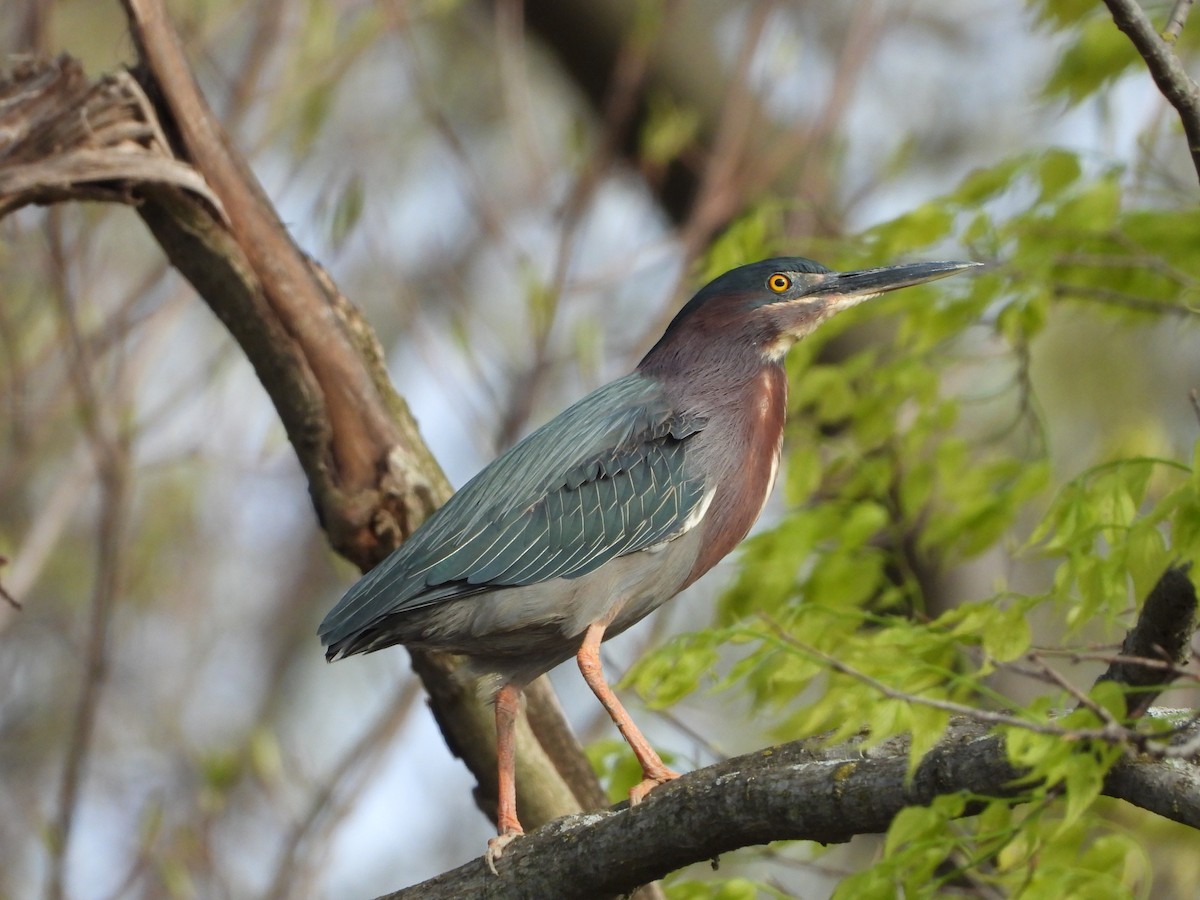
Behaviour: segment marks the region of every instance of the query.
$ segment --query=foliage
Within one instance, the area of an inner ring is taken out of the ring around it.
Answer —
[[[1027,897],[1141,895],[1148,886],[1147,850],[1132,833],[1106,823],[1109,806],[1098,796],[1105,772],[1124,752],[1121,746],[1071,739],[1071,732],[1104,724],[1086,706],[1062,717],[1075,700],[1057,686],[1025,705],[997,692],[996,675],[1039,658],[1034,647],[1113,641],[1132,623],[1132,612],[1169,563],[1196,558],[1200,544],[1200,442],[1189,459],[1129,452],[1150,443],[1156,452],[1175,449],[1162,440],[1121,438],[1059,473],[1029,369],[1029,353],[1064,303],[1084,303],[1088,314],[1115,324],[1191,315],[1200,279],[1200,218],[1162,194],[1145,191],[1123,166],[1055,148],[1018,154],[968,174],[953,192],[855,237],[841,252],[846,265],[929,254],[943,247],[964,247],[991,267],[974,281],[947,282],[932,293],[876,303],[833,322],[791,354],[792,395],[787,441],[786,511],[777,523],[745,543],[738,577],[721,601],[714,628],[680,637],[639,663],[628,679],[651,704],[669,705],[697,689],[737,691],[772,721],[779,739],[820,735],[832,743],[865,731],[871,742],[911,733],[914,765],[941,736],[950,714],[927,701],[1007,709],[1029,724],[1004,728],[1011,760],[1030,772],[1030,786],[1018,799],[943,797],[927,808],[909,808],[893,823],[876,864],[841,882],[838,897],[933,896],[952,883]],[[1113,83],[1137,58],[1126,40],[1092,3],[1044,3],[1037,5],[1042,23],[1068,35],[1068,46],[1045,91],[1078,104]],[[1029,594],[999,582],[994,592],[944,608],[934,602],[940,579],[988,552],[1052,565],[1047,591]],[[776,213],[769,206],[751,213],[712,249],[710,269],[724,264],[731,244],[751,256],[771,251]],[[835,359],[838,336],[869,317],[887,318],[892,339]],[[1100,684],[1092,699],[1119,719],[1125,706],[1110,684]],[[995,385],[989,398],[947,384]],[[693,896],[683,884],[673,896]]]

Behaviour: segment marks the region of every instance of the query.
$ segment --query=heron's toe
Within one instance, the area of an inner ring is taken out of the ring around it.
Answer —
[[[524,835],[522,830],[507,830],[503,833],[489,839],[485,859],[488,867],[494,875],[499,875],[495,862],[502,856],[504,849],[515,839]]]
[[[630,806],[635,806],[642,802],[650,791],[659,785],[680,777],[680,774],[664,766],[652,772],[644,772],[644,779],[630,790]]]

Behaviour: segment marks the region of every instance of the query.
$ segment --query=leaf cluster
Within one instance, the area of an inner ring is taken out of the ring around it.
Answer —
[[[1114,640],[1166,566],[1195,558],[1200,536],[1200,443],[1190,456],[1129,454],[1105,448],[1064,475],[1054,471],[1029,360],[1031,346],[1063,308],[1120,326],[1168,320],[1190,326],[1200,275],[1200,219],[1141,174],[1064,149],[1050,148],[1008,158],[969,174],[952,192],[829,249],[842,269],[909,257],[953,258],[962,254],[991,263],[985,273],[879,301],[834,320],[792,353],[784,514],[741,548],[739,574],[719,602],[713,627],[678,638],[642,660],[627,679],[652,704],[667,706],[698,690],[732,691],[771,724],[772,738],[823,736],[832,742],[865,732],[869,743],[910,733],[914,765],[942,735],[953,707],[1004,710],[1023,724],[1004,726],[1011,761],[1030,772],[1030,784],[1019,798],[947,797],[896,818],[877,864],[842,882],[839,897],[926,896],[952,885],[1029,896],[1133,896],[1148,878],[1147,848],[1104,820],[1100,789],[1107,770],[1126,749],[1075,737],[1124,716],[1124,700],[1113,683],[1099,684],[1087,704],[1063,716],[1079,699],[1039,662],[1034,641],[1041,647]],[[1066,49],[1045,94],[1081,103],[1124,73],[1137,57],[1110,21],[1087,3],[1032,3],[1041,24],[1066,35]],[[1049,573],[1043,591],[1019,591],[997,575],[992,592],[948,598],[944,588],[955,573],[980,556],[1021,561]],[[769,255],[782,242],[777,205],[754,210],[715,244],[706,268],[724,268],[737,256]],[[1039,669],[1049,686],[1030,703],[1005,694],[999,675]],[[881,337],[846,353],[844,335],[866,319]],[[729,880],[719,889],[740,897],[747,887]],[[675,896],[694,895],[680,882]]]

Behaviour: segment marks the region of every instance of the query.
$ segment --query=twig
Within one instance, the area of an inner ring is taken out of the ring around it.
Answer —
[[[173,264],[191,281],[247,353],[272,400],[308,480],[310,494],[331,545],[366,571],[416,528],[450,493],[449,484],[423,440],[409,411],[390,383],[378,339],[357,310],[337,289],[328,275],[296,246],[242,155],[233,147],[199,89],[162,0],[123,0],[146,81],[153,83],[163,119],[176,130],[185,154],[203,175],[228,212],[227,227],[219,227],[173,194],[152,196],[139,210]],[[482,785],[495,775],[495,756],[488,739],[495,725],[472,693],[454,683],[454,663],[446,657],[414,650],[411,657],[426,683],[437,722]],[[523,814],[528,824],[544,821],[576,808],[566,784],[535,753],[518,756],[518,782],[525,785]]]
[[[1037,648],[1036,653],[1040,656],[1055,656],[1064,657],[1073,663],[1092,661],[1104,662],[1110,665],[1119,663],[1132,665],[1143,668],[1158,670],[1170,674],[1171,678],[1193,681],[1200,681],[1200,672],[1189,671],[1176,664],[1160,658],[1137,656],[1120,653],[1086,652],[1062,648]]]
[[[1194,307],[1154,301],[1132,294],[1112,289],[1092,286],[1085,287],[1064,283],[1056,283],[1051,285],[1052,294],[1057,297],[1070,297],[1089,300],[1143,312],[1184,317],[1195,317],[1199,311]]]
[[[1126,636],[1120,656],[1097,681],[1111,680],[1134,689],[1127,695],[1127,713],[1132,719],[1143,715],[1163,687],[1174,679],[1177,668],[1188,656],[1191,638],[1197,627],[1197,597],[1188,575],[1190,563],[1168,567],[1148,596],[1136,623]],[[1072,740],[1093,739],[1111,743],[1128,740],[1142,745],[1146,738],[1120,722],[1048,666],[1041,665],[1040,674],[1065,689],[1106,723],[1102,729],[1067,730],[1051,723],[1040,723],[1006,713],[982,709],[937,698],[925,697],[896,689],[817,648],[799,641],[768,617],[762,616],[777,640],[819,660],[831,669],[866,684],[885,697],[937,709],[984,723],[1022,728],[1039,734],[1056,734]],[[1164,665],[1142,666],[1139,661],[1143,659],[1160,659]],[[1040,661],[1035,652],[1031,658]]]
[[[775,6],[774,0],[766,0],[751,7],[736,60],[731,69],[728,88],[712,143],[687,220],[680,229],[679,240],[682,246],[685,266],[695,259],[717,230],[728,221],[745,200],[748,177],[746,155],[753,129],[765,120],[764,114],[755,102],[751,82],[751,70]]]
[[[272,51],[277,49],[282,43],[281,33],[284,29],[286,20],[285,0],[267,0],[258,6],[254,14],[254,23],[247,46],[242,55],[243,61],[231,85],[224,114],[224,125],[228,130],[236,132],[250,112],[264,72],[269,66]]]
[[[1029,658],[1038,665],[1041,675],[1074,697],[1078,705],[1089,710],[1109,728],[1113,730],[1114,736],[1123,736],[1126,730],[1124,725],[1114,717],[1109,710],[1094,700],[1085,692],[1072,683],[1057,670],[1043,662],[1035,651],[1029,654]]]
[[[1175,43],[1182,31],[1194,0],[1177,0],[1168,18],[1167,24],[1163,31],[1163,38],[1171,44]]]
[[[396,509],[388,509],[405,535],[432,509],[424,497],[406,509],[412,472],[400,472],[391,454],[419,456],[418,466],[433,475],[437,490],[448,489],[427,450],[390,403],[381,363],[374,372],[369,356],[379,348],[366,348],[355,328],[366,328],[323,271],[304,255],[285,229],[267,195],[242,156],[235,150],[199,89],[162,0],[123,0],[137,52],[191,163],[200,171],[227,213],[229,231],[255,280],[255,319],[248,328],[272,327],[283,332],[283,345],[275,351],[289,357],[282,373],[258,368],[310,481],[310,495],[338,549],[362,566],[370,566],[390,550],[374,527],[381,471],[398,480]],[[203,293],[207,283],[182,253],[171,259]],[[247,324],[223,319],[241,341],[237,328]],[[331,461],[336,469],[336,488],[327,478]]]
[[[1119,737],[1107,729],[1067,729],[1049,722],[1038,722],[1003,712],[983,709],[938,698],[927,697],[897,689],[845,663],[817,648],[802,642],[787,634],[775,623],[763,617],[780,641],[806,654],[813,656],[834,671],[848,676],[870,687],[888,699],[898,700],[939,710],[985,724],[1017,727],[1039,734],[1060,736],[1068,740],[1096,740],[1110,743],[1133,735],[1127,728]]]
[[[1183,126],[1193,164],[1200,178],[1200,88],[1189,75],[1169,42],[1157,31],[1137,0],[1104,0],[1117,27],[1126,34],[1144,60],[1151,75],[1164,97],[1177,111]],[[1167,27],[1171,29],[1178,22],[1177,29],[1181,29],[1187,5],[1177,3]]]

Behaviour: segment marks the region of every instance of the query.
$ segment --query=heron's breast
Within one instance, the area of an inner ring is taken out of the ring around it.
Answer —
[[[778,472],[787,396],[786,376],[781,366],[762,370],[727,408],[718,421],[711,421],[705,435],[708,440],[700,463],[705,471],[714,474],[716,492],[700,529],[704,529],[700,550],[686,583],[694,582],[730,552],[747,534],[760,515],[770,495]]]

